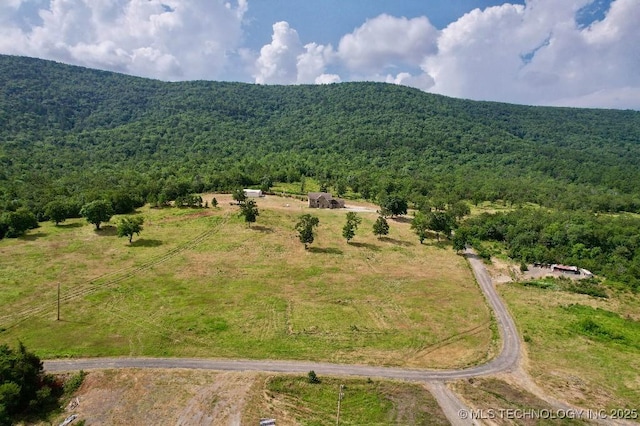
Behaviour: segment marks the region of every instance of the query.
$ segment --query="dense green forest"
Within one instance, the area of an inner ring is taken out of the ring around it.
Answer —
[[[405,87],[378,83],[349,83],[319,86],[269,86],[201,81],[170,83],[64,65],[48,61],[0,55],[0,207],[12,211],[23,205],[42,217],[45,204],[58,197],[77,199],[80,204],[119,190],[143,200],[151,194],[165,193],[168,198],[206,190],[226,190],[258,184],[267,176],[272,181],[299,181],[302,176],[312,177],[333,187],[339,183],[372,201],[384,193],[399,193],[411,201],[427,198],[499,200],[517,204],[529,201],[546,206],[597,211],[640,211],[640,112],[628,111],[534,107],[453,99]]]
[[[515,233],[530,216],[484,216],[484,223],[472,223],[466,232],[472,239],[504,241],[512,257],[524,260],[581,262],[594,269],[637,284],[640,274],[640,252],[636,225],[621,220],[610,226],[590,219],[594,213],[640,212],[640,111],[631,111],[523,106],[448,98],[397,85],[361,82],[326,85],[270,86],[225,82],[164,82],[60,64],[44,60],[0,55],[0,235],[14,236],[43,220],[58,216],[78,216],[83,205],[98,199],[109,200],[114,213],[124,213],[145,202],[164,202],[204,191],[231,191],[238,188],[313,178],[334,192],[351,194],[377,202],[396,196],[421,209],[466,200],[470,202],[497,201],[516,206],[532,203],[560,211],[561,217],[536,217],[525,231]],[[545,236],[545,225],[577,222],[610,230],[610,238],[584,241],[569,232],[555,247]],[[484,232],[502,219],[502,235]]]

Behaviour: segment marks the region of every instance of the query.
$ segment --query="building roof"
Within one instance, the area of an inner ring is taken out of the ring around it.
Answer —
[[[331,194],[330,193],[322,192],[310,192],[312,193],[308,193],[308,198],[311,200],[317,200],[322,197],[323,197],[328,200],[332,200],[333,198]]]
[[[552,267],[552,269],[557,269],[561,270],[577,272],[579,271],[577,267],[576,266],[572,266],[557,264],[553,264]]]

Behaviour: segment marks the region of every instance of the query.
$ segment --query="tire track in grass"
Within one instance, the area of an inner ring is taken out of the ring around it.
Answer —
[[[66,293],[60,297],[60,302],[70,302],[79,298],[90,295],[102,290],[111,288],[133,277],[142,272],[146,271],[171,259],[188,250],[193,249],[218,232],[222,226],[228,222],[230,216],[225,216],[210,228],[194,238],[179,245],[159,256],[141,265],[132,266],[108,273],[88,281],[83,285],[76,286],[74,289]],[[37,306],[8,314],[0,317],[0,329],[6,330],[12,328],[25,321],[31,318],[54,312],[57,306],[57,301],[46,302]]]

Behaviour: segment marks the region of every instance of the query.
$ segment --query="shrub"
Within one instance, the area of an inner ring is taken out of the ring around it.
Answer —
[[[308,374],[308,382],[312,384],[317,384],[321,383],[321,381],[317,376],[315,372],[316,371],[311,370]]]

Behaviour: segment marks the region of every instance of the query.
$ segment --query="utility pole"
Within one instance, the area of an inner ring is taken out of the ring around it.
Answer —
[[[344,396],[343,390],[344,386],[345,385],[341,384],[339,390],[338,400],[337,411],[336,426],[339,426],[340,417],[341,401]]]
[[[60,284],[58,281],[57,290],[57,321],[60,321]]]

